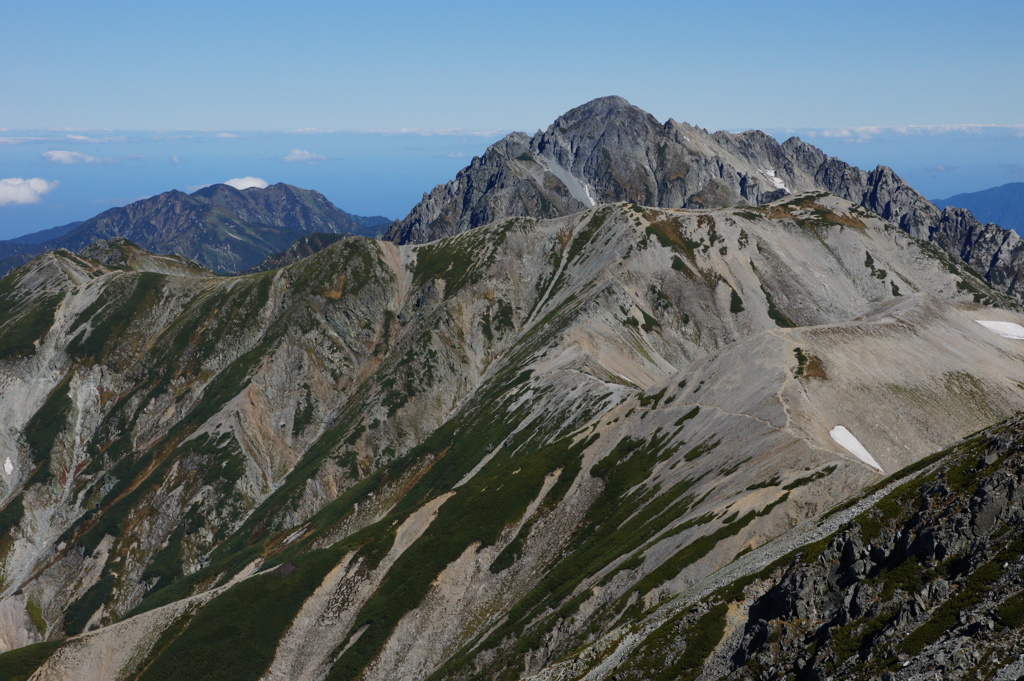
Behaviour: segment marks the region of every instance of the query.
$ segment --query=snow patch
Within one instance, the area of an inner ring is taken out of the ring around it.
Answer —
[[[591,194],[589,185],[585,182],[581,181],[584,191],[589,202],[591,207],[596,206],[596,201]]]
[[[789,190],[781,179],[777,177],[774,169],[769,167],[770,168],[759,168],[759,171],[767,177],[777,189],[782,189],[788,194],[794,193],[790,190]]]
[[[4,469],[6,476],[10,476],[14,469],[14,466],[12,462],[10,457],[8,456],[4,464]]]
[[[1013,339],[1024,340],[1024,327],[1017,323],[1009,322],[974,320],[979,324],[993,332],[1003,337]]]
[[[569,170],[558,164],[554,159],[550,159],[542,155],[538,155],[535,159],[542,168],[556,177],[566,186],[571,196],[582,203],[588,204],[592,207],[597,205],[596,199],[591,194],[590,189],[586,182],[576,176]]]
[[[836,442],[852,453],[863,462],[876,469],[884,472],[882,468],[874,458],[851,432],[843,426],[839,425],[830,430],[830,435],[833,439]]]

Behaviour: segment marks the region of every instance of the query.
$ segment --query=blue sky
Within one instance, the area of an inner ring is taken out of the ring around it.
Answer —
[[[598,95],[619,94],[663,120],[671,117],[714,129],[764,129],[783,139],[794,131],[840,157],[863,166],[891,165],[929,196],[943,196],[1022,179],[1024,110],[1018,30],[1024,25],[1024,4],[1008,2],[861,2],[856,5],[802,2],[660,2],[376,3],[152,2],[34,0],[30,3],[4,3],[0,35],[0,181],[37,178],[37,204],[0,204],[0,238],[64,223],[143,196],[249,175],[318,189],[349,212],[400,217],[433,185],[445,180],[506,131],[544,128],[559,114]]]

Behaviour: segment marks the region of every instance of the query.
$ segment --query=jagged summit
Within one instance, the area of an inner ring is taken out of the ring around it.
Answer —
[[[34,676],[35,681],[122,677],[379,681],[417,679],[622,678],[621,657],[659,645],[657,613],[693,605],[691,586],[709,588],[719,570],[882,477],[1024,407],[1022,343],[978,323],[1024,324],[1011,302],[933,245],[917,241],[856,204],[821,191],[787,195],[767,205],[713,210],[658,209],[620,202],[546,220],[508,218],[425,245],[400,245],[358,237],[340,239],[278,269],[228,278],[213,276],[114,238],[78,254],[54,250],[10,274],[0,287],[0,421],[15,435],[0,439],[0,648],[42,645],[0,657],[0,676]],[[563,675],[558,665],[593,643],[597,652]]]
[[[598,97],[570,110],[565,116],[571,115],[572,112],[585,110],[589,109],[595,111],[619,109],[633,109],[643,112],[639,108],[632,105],[629,101],[622,97],[617,95],[605,95],[607,96]]]
[[[977,192],[960,194],[944,199],[937,199],[933,202],[939,207],[956,206],[968,209],[982,221],[995,223],[1024,233],[1024,182],[1015,182]]]
[[[534,136],[512,134],[472,162],[432,205],[434,226],[497,215],[490,223],[421,245],[311,233],[252,273],[221,278],[178,256],[155,255],[116,233],[79,251],[51,250],[0,280],[0,599],[0,678],[285,681],[683,679],[882,676],[923,648],[922,672],[948,658],[944,635],[965,605],[972,614],[957,636],[991,640],[986,611],[1019,601],[1019,480],[989,468],[1002,456],[985,434],[952,455],[948,485],[897,487],[870,512],[885,473],[917,468],[964,436],[1024,409],[1024,319],[1019,305],[934,244],[909,237],[927,211],[889,168],[863,174],[794,139],[780,145],[764,133],[717,133],[651,118],[626,102],[593,102]],[[285,212],[309,228],[324,216],[315,193],[279,184],[263,190],[216,187],[132,204],[108,219],[206,215],[225,235]],[[970,522],[982,540],[1006,544],[989,555],[956,537]],[[901,640],[883,661],[861,654],[877,640]],[[950,208],[937,219],[968,225],[966,215]],[[775,560],[802,546],[808,561]],[[857,201],[814,188],[843,186]],[[862,492],[869,495],[849,509],[835,504]],[[996,578],[994,598],[974,600]],[[555,217],[514,216],[517,208]],[[961,495],[981,473],[990,479]],[[1007,631],[1005,651],[1022,638]]]
[[[711,133],[702,128],[670,119],[664,124],[619,96],[594,99],[559,116],[547,129],[532,136],[516,132],[495,143],[447,183],[434,188],[404,219],[393,224],[385,238],[401,243],[423,243],[471,229],[503,217],[523,216],[545,218],[572,214],[595,205],[623,201],[665,208],[712,208],[765,204],[796,192],[826,190],[871,210],[915,237],[930,240],[979,270],[989,282],[1018,297],[1024,295],[1024,244],[1015,233],[990,225],[982,225],[968,211],[943,212],[912,188],[891,169],[882,165],[868,172],[848,164],[795,137],[781,143],[761,131]]]
[[[760,132],[711,134],[704,129],[669,119],[664,125],[653,116],[618,96],[601,97],[568,111],[532,137],[516,132],[493,145],[452,181],[435,189],[404,219],[391,227],[387,237],[400,242],[423,242],[471,228],[505,215],[548,217],[567,214],[601,203],[629,201],[645,205],[675,208],[708,208],[766,203],[792,192],[819,189],[812,174],[794,165],[774,139]]]
[[[624,120],[629,119],[649,119],[658,122],[648,113],[619,96],[611,95],[594,99],[570,110],[558,117],[551,127],[568,127],[583,122],[587,122],[595,118]]]
[[[197,263],[182,256],[155,254],[139,246],[125,237],[115,237],[109,240],[97,240],[78,252],[79,256],[97,262],[105,267],[130,270],[195,277],[211,277],[213,272]]]

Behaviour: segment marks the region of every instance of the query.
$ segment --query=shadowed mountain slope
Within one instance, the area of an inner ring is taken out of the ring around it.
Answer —
[[[728,568],[685,589],[676,600],[654,610],[536,675],[537,680],[560,679],[591,671],[589,678],[613,678],[621,680],[723,678],[747,680],[785,678],[820,681],[827,679],[1017,679],[1023,671],[1019,653],[1024,633],[1021,516],[1021,452],[1024,424],[1018,415],[911,466],[814,522],[807,523],[739,559]]]
[[[508,219],[422,246],[346,238],[284,268],[236,277],[213,277],[187,260],[149,255],[122,241],[96,247],[91,256],[54,251],[17,270],[0,283],[0,419],[12,435],[1,439],[0,642],[13,653],[0,659],[42,679],[167,678],[272,679],[517,678],[551,669],[585,649],[595,678],[608,678],[620,646],[652,612],[748,552],[820,515],[835,503],[1024,406],[1024,347],[991,323],[1024,324],[1014,304],[954,258],[841,198],[817,191],[740,209],[671,210],[618,202],[550,220]]]
[[[369,218],[351,215],[337,208],[319,193],[280,183],[268,187],[239,190],[224,184],[211,185],[189,195],[175,190],[109,210],[68,230],[42,242],[26,243],[24,237],[16,242],[0,242],[0,267],[6,272],[40,253],[61,248],[77,251],[98,240],[126,238],[153,252],[181,255],[220,273],[241,272],[258,264],[267,256],[286,249],[303,234],[314,232],[378,236],[389,221],[383,217]]]
[[[995,223],[1020,232],[1024,229],[1024,182],[1015,182],[985,190],[954,195],[945,199],[935,199],[934,204],[939,207],[956,206],[969,210],[982,221]]]

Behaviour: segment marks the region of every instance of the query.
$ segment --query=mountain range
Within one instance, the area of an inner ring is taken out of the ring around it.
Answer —
[[[617,97],[573,109],[536,137],[512,134],[428,196],[382,240],[310,234],[274,260],[238,276],[220,277],[189,256],[154,253],[121,236],[42,254],[0,281],[0,578],[0,678],[237,680],[849,678],[1016,678],[1021,627],[1020,409],[1024,408],[1024,318],[1016,287],[998,276],[1012,265],[973,267],[981,233],[1011,239],[960,210],[935,208],[884,167],[865,174],[796,140],[780,145],[761,133],[728,134],[657,121]],[[953,248],[956,223],[974,235],[967,253]]]
[[[1024,182],[1015,182],[977,192],[958,194],[945,199],[937,199],[933,201],[937,207],[958,206],[969,210],[980,220],[995,223],[1018,232],[1024,230]]]
[[[225,184],[212,185],[188,194],[175,190],[106,211],[86,221],[47,230],[0,243],[0,271],[6,272],[43,252],[61,248],[76,251],[96,241],[122,237],[154,252],[181,255],[220,273],[236,273],[257,266],[269,255],[285,250],[302,235],[313,232],[378,236],[391,221],[382,217],[364,217],[349,214],[337,208],[320,193],[280,183],[268,187],[240,190]]]
[[[387,238],[403,243],[422,243],[470,229],[504,216],[552,217],[569,214],[601,203],[625,201],[666,208],[712,208],[762,204],[795,192],[825,190],[851,201],[895,224],[915,238],[928,240],[972,266],[997,288],[1020,298],[1024,265],[1024,243],[1015,232],[979,222],[967,209],[953,207],[937,208],[885,165],[867,172],[832,157],[794,136],[781,144],[763,132],[715,133],[670,119],[665,124],[619,97],[604,97],[571,110],[533,137],[514,132],[495,144],[449,182],[434,189],[405,218],[390,227]]]

